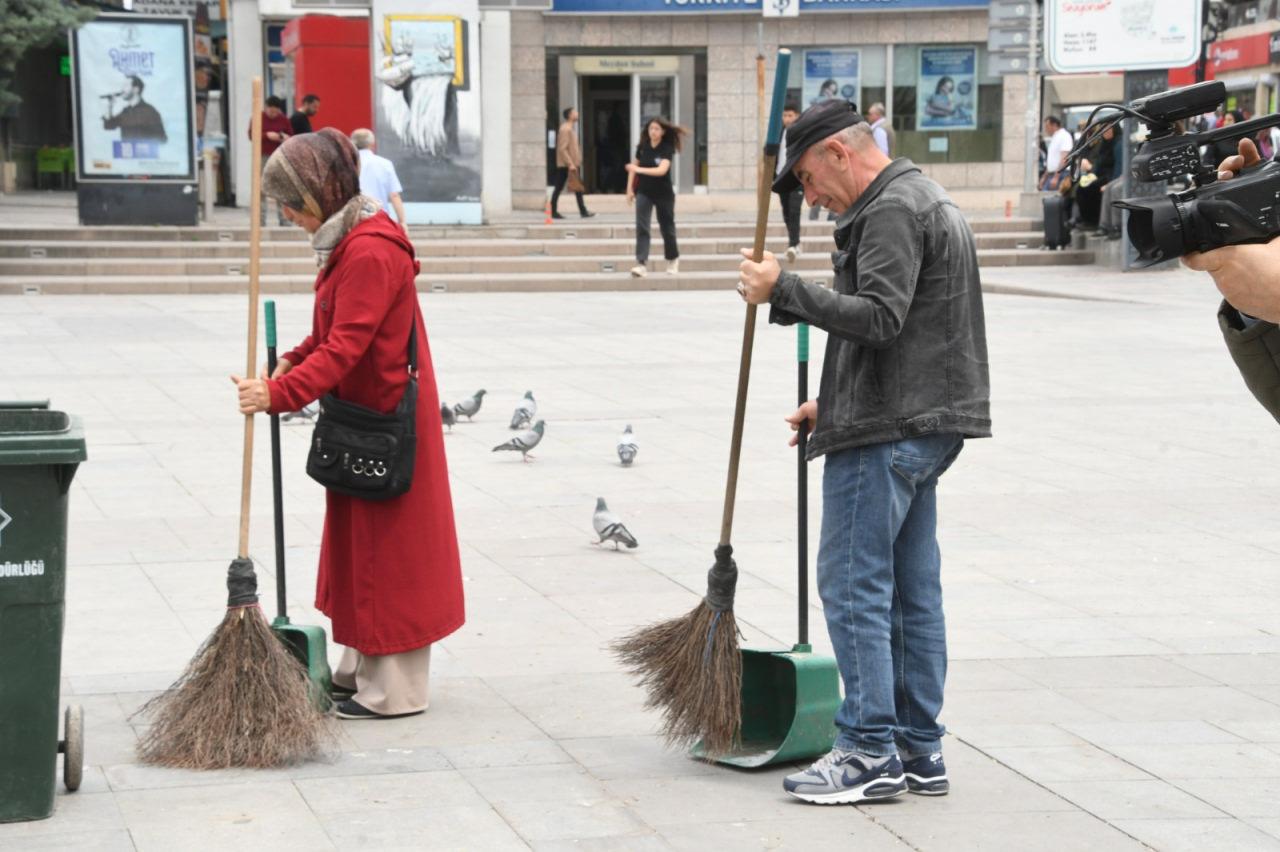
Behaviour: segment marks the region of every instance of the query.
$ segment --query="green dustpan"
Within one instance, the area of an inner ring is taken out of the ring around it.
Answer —
[[[741,690],[742,729],[740,746],[731,752],[708,759],[721,764],[749,768],[805,759],[827,753],[833,746],[837,733],[833,720],[841,702],[838,667],[833,657],[814,654],[808,642],[808,587],[806,427],[802,423],[798,436],[798,643],[787,651],[742,648],[743,668]],[[808,326],[798,325],[799,403],[807,401]],[[693,754],[705,757],[699,745],[694,747]]]
[[[272,444],[273,497],[275,532],[276,582],[278,615],[272,622],[272,629],[306,668],[314,702],[319,709],[326,711],[331,704],[332,676],[327,657],[327,638],[322,626],[292,624],[287,616],[282,478],[279,417],[273,414],[270,419]],[[277,362],[275,304],[269,299],[265,304],[265,311],[268,363],[268,375],[274,372]]]

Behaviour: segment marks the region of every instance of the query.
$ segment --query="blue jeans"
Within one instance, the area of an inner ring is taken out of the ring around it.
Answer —
[[[938,480],[959,454],[964,440],[956,434],[935,434],[841,451],[827,455],[823,481],[823,518],[817,566],[818,588],[845,690],[845,699],[836,716],[837,747],[873,755],[892,755],[900,749],[916,753],[939,751],[944,728],[936,722],[942,706],[947,659],[940,576],[941,559],[936,537],[936,489]]]

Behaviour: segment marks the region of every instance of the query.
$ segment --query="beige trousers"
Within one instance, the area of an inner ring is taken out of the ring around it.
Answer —
[[[430,706],[428,693],[431,644],[421,648],[393,655],[367,656],[345,646],[342,658],[332,677],[333,685],[356,690],[354,700],[365,708],[382,715],[391,715],[424,711]]]

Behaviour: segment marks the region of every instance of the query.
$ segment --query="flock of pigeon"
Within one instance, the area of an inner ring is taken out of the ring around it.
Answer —
[[[494,447],[492,452],[519,451],[525,463],[534,457],[530,453],[541,441],[545,433],[545,420],[536,419],[538,405],[532,391],[527,391],[512,413],[509,429],[521,431],[509,440]],[[593,517],[593,527],[599,539],[594,544],[614,543],[616,551],[622,545],[632,549],[638,547],[638,541],[627,529],[618,516],[610,510],[602,496],[597,501]],[[481,409],[486,390],[480,389],[469,398],[452,406],[441,404],[441,421],[450,430],[464,416],[470,423]],[[627,468],[635,461],[639,448],[631,426],[627,425],[617,444],[617,454],[622,465]]]

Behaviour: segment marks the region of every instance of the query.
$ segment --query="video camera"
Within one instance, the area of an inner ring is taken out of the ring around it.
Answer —
[[[1245,169],[1229,181],[1217,182],[1217,163],[1205,164],[1200,157],[1200,147],[1224,139],[1252,138],[1261,130],[1280,125],[1280,114],[1268,115],[1203,132],[1177,133],[1176,123],[1212,111],[1227,100],[1223,82],[1209,81],[1140,98],[1125,106],[1107,103],[1095,109],[1077,147],[1069,155],[1073,178],[1090,146],[1109,128],[1118,128],[1127,116],[1147,124],[1148,136],[1132,159],[1130,174],[1134,180],[1146,183],[1191,178],[1192,188],[1162,196],[1117,200],[1117,206],[1129,211],[1127,233],[1139,256],[1138,266],[1148,266],[1190,253],[1235,244],[1266,241],[1280,235],[1280,162],[1266,161]],[[1102,118],[1095,118],[1102,110],[1111,110]]]

